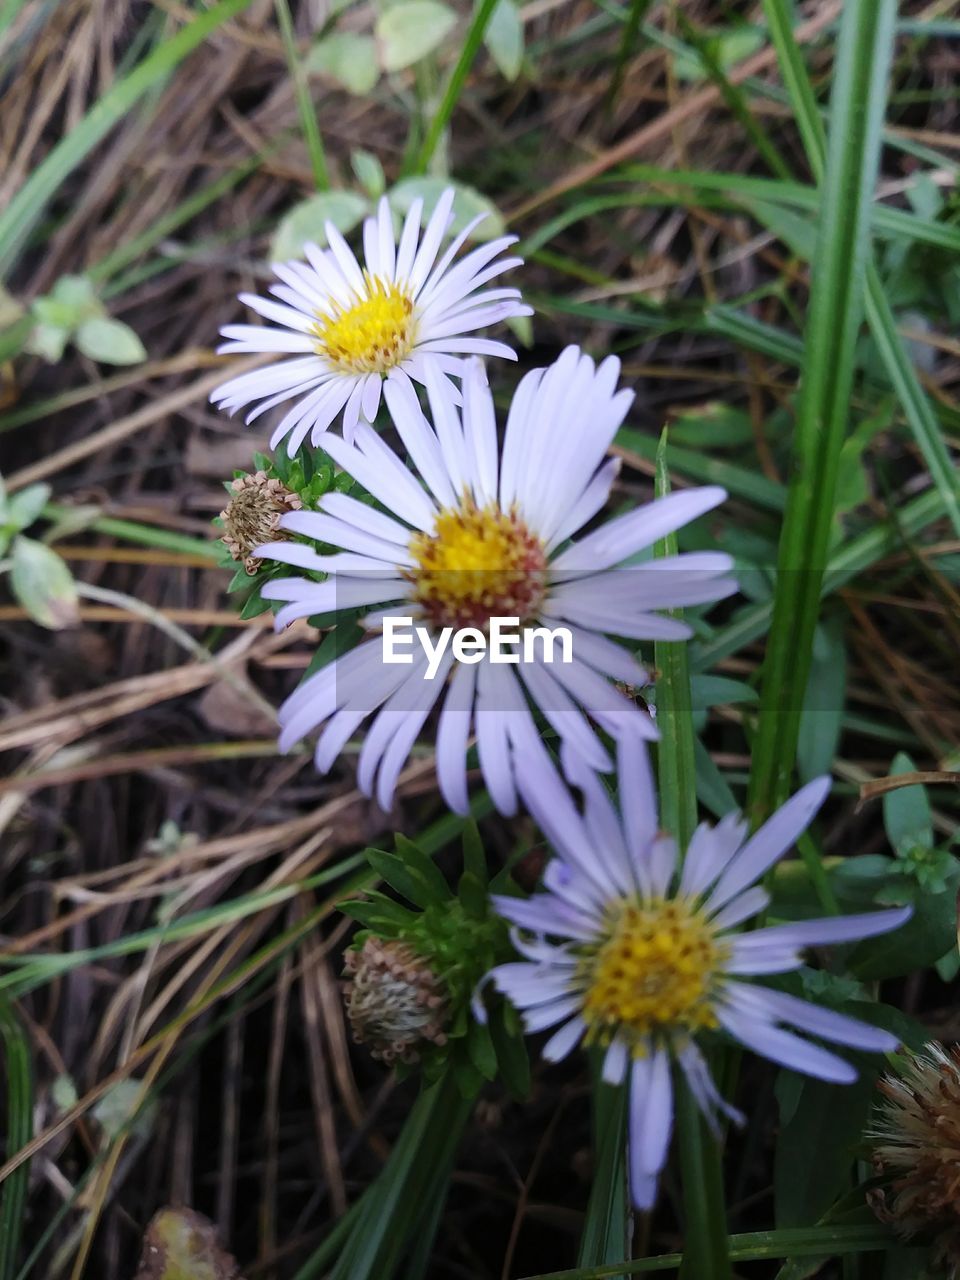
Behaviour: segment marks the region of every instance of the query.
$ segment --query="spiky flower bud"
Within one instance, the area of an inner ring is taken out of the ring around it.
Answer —
[[[904,1237],[924,1236],[934,1244],[938,1261],[952,1280],[960,1278],[960,1046],[948,1050],[933,1042],[913,1056],[902,1076],[885,1075],[878,1086],[885,1100],[873,1138],[876,1172],[892,1177],[889,1187],[874,1192],[870,1198],[876,1214]]]
[[[361,949],[348,951],[345,958],[345,972],[350,975],[345,994],[347,1011],[355,1040],[368,1046],[372,1055],[388,1064],[399,1061],[409,1063],[418,1060],[420,1050],[428,1044],[442,1046],[446,1041],[445,1026],[449,1010],[448,998],[442,981],[423,957],[419,956],[409,944],[399,940],[368,936]]]
[[[248,574],[256,573],[260,558],[251,555],[252,549],[267,542],[287,540],[287,535],[278,528],[280,517],[288,511],[301,508],[301,499],[278,479],[260,470],[254,473],[237,477],[231,483],[233,494],[227,506],[220,514],[224,529],[223,541],[234,560],[241,560]]]

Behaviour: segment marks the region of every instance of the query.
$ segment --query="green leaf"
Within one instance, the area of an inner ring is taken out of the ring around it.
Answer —
[[[386,72],[399,71],[420,61],[440,45],[457,22],[456,14],[446,5],[436,0],[405,0],[388,9],[378,17],[375,28],[378,39],[381,65]]]
[[[931,808],[925,787],[918,784],[902,787],[886,793],[883,798],[883,814],[885,830],[892,846],[900,856],[906,856],[916,845],[932,848],[934,841]],[[895,756],[890,769],[890,776],[898,776],[916,771],[916,765],[906,753],[900,752]]]
[[[424,909],[445,899],[438,895],[434,885],[426,881],[415,866],[408,866],[399,856],[370,848],[366,853],[367,860],[381,878],[411,903]]]
[[[737,800],[723,775],[713,760],[708,750],[698,738],[695,742],[696,793],[699,800],[717,819],[738,808]]]
[[[861,980],[880,980],[907,975],[932,965],[956,948],[957,932],[956,894],[960,875],[959,867],[949,887],[939,893],[916,892],[913,896],[913,915],[902,927],[882,937],[864,940],[854,948],[848,963],[849,972]]]
[[[830,771],[838,748],[845,705],[846,683],[846,654],[843,616],[836,614],[825,620],[817,629],[814,639],[812,660],[801,719],[797,751],[798,770],[801,781],[805,783]]]
[[[497,1072],[497,1055],[489,1028],[486,1024],[472,1018],[467,1035],[467,1048],[471,1062],[485,1079],[489,1081],[495,1079]]]
[[[453,235],[460,231],[478,214],[485,213],[486,217],[472,233],[472,238],[479,241],[487,241],[503,234],[504,224],[502,217],[492,202],[471,187],[440,177],[418,177],[401,180],[387,193],[391,207],[401,216],[407,212],[415,199],[419,197],[424,200],[423,215],[424,222],[433,211],[442,193],[449,187],[453,187],[455,193],[449,234]]]
[[[4,1048],[6,1157],[10,1159],[26,1146],[33,1135],[33,1083],[31,1039],[6,995],[0,996],[0,1040]],[[30,1176],[30,1161],[24,1161],[7,1176],[0,1191],[0,1280],[9,1280],[16,1274],[20,1237],[25,1218]]]
[[[49,629],[57,630],[76,625],[78,618],[77,594],[73,578],[66,564],[59,555],[45,544],[20,535],[14,541],[12,555],[11,586],[15,597],[35,622]]]
[[[487,914],[489,902],[485,886],[476,876],[468,871],[464,871],[458,886],[458,898],[466,913],[477,919],[483,919]]]
[[[868,1122],[875,1094],[875,1085],[882,1059],[848,1053],[847,1057],[856,1059],[859,1075],[853,1084],[839,1088],[833,1084],[781,1072],[778,1078],[777,1096],[787,1102],[785,1087],[800,1091],[788,1117],[782,1116],[775,1149],[774,1168],[775,1215],[777,1227],[797,1227],[818,1221],[850,1183],[856,1147]]]
[[[351,152],[351,165],[356,176],[368,197],[372,200],[378,199],[384,192],[386,185],[386,181],[382,165],[376,155],[359,147]]]
[[[129,1130],[143,1136],[150,1134],[157,1103],[145,1090],[143,1082],[132,1077],[117,1080],[102,1096],[93,1108],[92,1115],[110,1140]]]
[[[116,365],[130,365],[147,360],[147,353],[139,337],[131,327],[117,320],[104,316],[95,316],[82,322],[75,335],[75,343],[81,352],[96,361]]]
[[[743,682],[724,677],[708,675],[695,675],[690,679],[691,699],[691,709],[695,711],[708,709],[715,706],[757,702],[757,692],[753,687]]]
[[[314,43],[304,62],[305,71],[312,74],[323,74],[329,76],[353,94],[360,96],[370,93],[378,81],[380,73],[375,42],[372,37],[349,32],[336,32]]]
[[[419,877],[438,902],[445,902],[452,896],[445,879],[431,858],[416,844],[399,832],[395,837],[395,848],[409,870]]]
[[[763,821],[789,794],[832,531],[840,456],[847,428],[857,340],[864,315],[864,280],[870,251],[870,210],[878,167],[896,10],[895,0],[849,0],[843,7],[831,98],[830,148],[823,184],[789,490],[778,555],[778,584],[764,662],[760,718],[754,743],[749,805],[752,820]]]
[[[766,39],[765,33],[761,28],[743,25],[729,30],[708,34],[709,45],[714,59],[721,69],[727,70],[759,49]],[[693,50],[680,49],[674,54],[673,65],[674,73],[678,79],[690,82],[702,80],[706,74],[701,60]]]
[[[45,322],[41,322],[34,325],[24,345],[24,349],[31,354],[40,356],[53,365],[61,359],[70,335],[69,329],[61,327]]]
[[[489,1027],[497,1056],[499,1075],[514,1098],[523,1099],[529,1095],[531,1079],[529,1057],[522,1029],[519,1025],[512,1031],[507,1021],[510,1010],[505,1006],[501,1006],[490,1015]]]
[[[304,200],[287,213],[279,224],[272,240],[270,253],[272,261],[282,262],[303,257],[304,244],[314,243],[322,248],[328,245],[324,224],[329,221],[343,234],[349,233],[369,211],[369,202],[363,197],[348,191],[319,193]]]
[[[578,1266],[593,1266],[626,1261],[631,1257],[631,1227],[626,1171],[628,1090],[626,1086],[613,1087],[602,1082],[601,1077],[603,1054],[601,1050],[591,1054],[592,1103],[595,1159],[595,1168],[577,1258]]]
[[[8,523],[14,526],[16,532],[27,529],[38,519],[51,494],[51,487],[45,483],[38,483],[27,487],[9,498],[6,512],[0,519],[4,524]]]
[[[524,48],[523,25],[516,5],[513,0],[499,0],[490,20],[484,35],[484,42],[492,58],[503,76],[510,81],[515,80],[522,67]]]
[[[338,908],[341,912],[377,933],[389,934],[398,929],[406,929],[411,924],[413,917],[412,913],[393,901],[373,892],[368,892],[366,900],[356,899],[348,899],[338,903]]]
[[[486,886],[488,882],[488,873],[485,853],[477,822],[471,819],[465,822],[462,835],[462,844],[464,871],[472,874],[482,885]]]
[[[86,316],[99,313],[102,307],[91,278],[84,275],[64,275],[57,280],[49,296],[60,304],[70,309],[77,316],[77,322]]]

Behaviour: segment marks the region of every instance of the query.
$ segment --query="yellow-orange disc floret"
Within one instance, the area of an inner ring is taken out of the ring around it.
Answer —
[[[418,533],[411,539],[410,550],[417,566],[406,574],[415,587],[413,598],[436,626],[487,628],[490,617],[517,617],[523,623],[534,618],[543,599],[546,586],[547,555],[542,541],[531,532],[516,512],[505,512],[493,504],[480,508],[468,497],[456,508],[447,508],[438,513],[433,534]]]
[[[583,1013],[590,1041],[606,1044],[618,1032],[640,1052],[645,1038],[674,1031],[691,1032],[718,1025],[713,1006],[717,974],[722,966],[725,948],[716,939],[705,916],[682,899],[646,902],[624,899],[611,912],[609,932],[603,944],[583,957],[583,971],[588,981]]]
[[[366,296],[359,296],[348,308],[335,303],[333,315],[319,317],[314,327],[318,352],[342,370],[353,374],[372,373],[386,373],[409,355],[416,338],[412,299],[395,284],[365,273]]]

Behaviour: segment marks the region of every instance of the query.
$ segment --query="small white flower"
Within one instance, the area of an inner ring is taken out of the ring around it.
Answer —
[[[568,540],[604,507],[618,466],[605,456],[633,396],[616,388],[620,362],[611,356],[599,366],[572,346],[548,370],[533,370],[520,381],[510,411],[500,452],[492,398],[480,362],[472,361],[464,377],[462,418],[439,388],[439,375],[427,368],[427,389],[436,430],[426,421],[411,386],[388,377],[385,396],[397,430],[424,484],[368,425],[358,425],[355,447],[333,436],[325,444],[330,456],[386,509],[381,511],[338,492],[323,496],[319,512],[298,512],[282,518],[281,528],[342,550],[325,556],[300,543],[288,542],[258,548],[257,555],[331,575],[321,584],[297,576],[268,582],[263,596],[287,602],[277,615],[277,625],[328,611],[376,607],[366,625],[380,628],[386,616],[410,617],[436,635],[442,627],[486,627],[491,617],[519,617],[522,626],[568,627],[572,638],[572,663],[521,660],[517,665],[455,663],[448,647],[436,678],[426,679],[427,656],[414,654],[413,665],[385,665],[381,636],[373,637],[306,680],[280,710],[282,749],[323,725],[316,751],[316,766],[325,772],[365,719],[376,713],[359,757],[358,785],[388,809],[399,772],[434,705],[443,696],[437,734],[437,769],[441,794],[456,812],[468,811],[466,756],[471,729],[476,733],[479,763],[493,801],[507,815],[516,808],[516,777],[534,757],[540,732],[530,706],[535,704],[571,753],[603,772],[614,765],[584,712],[613,737],[629,731],[656,737],[650,717],[610,682],[643,685],[647,676],[632,652],[609,637],[685,639],[690,628],[654,611],[716,600],[735,591],[728,555],[695,552],[624,569],[622,562],[721,503],[726,493],[717,487],[681,491],[606,522],[576,543]]]
[[[452,219],[453,189],[445,190],[420,237],[423,199],[412,202],[397,245],[388,201],[382,198],[376,215],[363,223],[364,265],[360,265],[341,234],[328,222],[325,228],[330,250],[306,245],[307,261],[273,265],[280,282],[270,287],[279,302],[244,293],[240,300],[274,325],[228,325],[220,331],[228,340],[217,353],[283,352],[295,356],[230,379],[212,392],[210,399],[229,412],[258,401],[247,422],[285,401],[296,399],[274,431],[269,445],[276,447],[286,436],[289,455],[294,455],[309,432],[314,445],[342,412],[345,438],[351,440],[358,420],[374,421],[385,376],[425,382],[428,367],[438,375],[437,384],[455,404],[461,397],[448,378],[462,376],[465,355],[478,354],[517,359],[514,351],[502,342],[464,336],[508,318],[533,314],[515,289],[483,287],[522,260],[500,256],[518,237],[509,235],[478,246],[453,266],[454,257],[485,214],[471,220],[437,260],[441,244]]]
[[[889,1032],[746,979],[799,969],[804,947],[851,942],[897,928],[910,916],[910,908],[779,924],[738,933],[736,928],[769,906],[769,894],[756,883],[804,831],[830,791],[827,777],[804,786],[751,837],[739,813],[696,828],[681,868],[673,840],[658,830],[654,788],[644,745],[631,737],[620,744],[619,766],[620,815],[595,774],[580,773],[585,805],[581,815],[558,775],[541,767],[532,786],[524,773],[519,780],[522,798],[559,855],[547,864],[542,890],[529,899],[496,896],[494,906],[505,919],[534,938],[513,935],[516,948],[527,959],[493,968],[489,977],[522,1013],[529,1034],[557,1026],[542,1052],[547,1061],[561,1061],[581,1040],[605,1048],[603,1079],[614,1086],[630,1079],[629,1162],[632,1198],[638,1208],[649,1209],[655,1201],[658,1177],[667,1157],[673,1117],[672,1061],[677,1062],[694,1098],[714,1130],[721,1112],[740,1122],[743,1118],[720,1097],[696,1040],[699,1033],[716,1029],[776,1063],[823,1080],[849,1084],[857,1072],[845,1060],[796,1034],[793,1028],[831,1042],[867,1051],[890,1052],[899,1042]]]

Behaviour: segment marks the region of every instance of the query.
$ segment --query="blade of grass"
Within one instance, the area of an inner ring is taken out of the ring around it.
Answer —
[[[605,103],[608,114],[612,111],[621,90],[628,62],[634,56],[641,25],[653,0],[631,0],[629,12],[623,31],[616,55],[616,61]]]
[[[459,98],[468,74],[478,52],[488,25],[500,0],[480,0],[472,15],[460,54],[447,82],[438,108],[430,123],[427,133],[416,159],[414,171],[421,174],[427,173],[437,147]]]
[[[896,7],[895,0],[849,0],[843,11],[832,93],[829,155],[823,186],[823,207],[814,266],[792,469],[778,559],[778,581],[763,670],[763,689],[748,803],[752,819],[757,823],[774,810],[789,791],[820,598],[834,518],[834,500],[853,380],[855,347],[863,314],[863,283],[869,249],[869,207],[876,178]]]
[[[731,113],[739,122],[770,170],[782,179],[789,179],[792,174],[769,134],[751,109],[748,97],[741,87],[732,83],[725,74],[722,66],[712,50],[709,43],[678,5],[674,11],[677,22],[684,37],[692,47],[692,51],[699,60],[708,78],[717,88]]]
[[[729,1262],[725,1206],[719,1146],[708,1133],[696,1102],[684,1080],[678,1075],[675,1106],[684,1208],[684,1248],[681,1276],[685,1280],[727,1280],[732,1275]],[[657,641],[655,647],[657,724],[659,729],[658,764],[661,826],[674,837],[681,852],[686,850],[697,823],[695,744],[687,647],[685,643]],[[655,493],[658,498],[670,491],[666,458],[667,432],[663,431],[656,461]],[[656,554],[661,557],[677,554],[677,539],[674,533],[656,544]],[[682,618],[681,610],[672,610],[669,616]]]
[[[310,158],[315,185],[318,191],[329,190],[330,184],[323,143],[310,92],[308,80],[299,52],[288,0],[275,0],[275,10],[280,28],[288,67],[293,85],[302,127]]]
[[[822,1256],[831,1257],[885,1250],[892,1246],[890,1229],[880,1224],[847,1226],[799,1228],[738,1234],[730,1237],[730,1256],[733,1261],[747,1261]],[[615,1280],[621,1273],[630,1275],[677,1270],[681,1263],[681,1254],[669,1254],[635,1261],[625,1265],[574,1269],[525,1277],[524,1280]]]
[[[473,1107],[474,1099],[464,1099],[450,1071],[436,1083],[424,1089],[415,1103],[371,1194],[366,1195],[345,1247],[329,1274],[331,1280],[388,1280],[427,1223],[437,1226],[436,1203],[445,1197],[452,1163],[463,1131]],[[297,1275],[294,1280],[307,1280],[318,1273],[310,1261]]]
[[[7,1106],[5,1126],[7,1135],[7,1159],[11,1158],[30,1141],[32,1134],[32,1083],[30,1049],[27,1034],[7,997],[0,994],[0,1033],[4,1046],[4,1067],[7,1084]],[[26,1203],[29,1179],[29,1161],[25,1161],[6,1180],[0,1201],[0,1280],[11,1280],[15,1273]]]
[[[128,113],[139,99],[170,72],[221,25],[246,9],[252,0],[221,0],[212,7],[200,13],[188,24],[157,48],[132,71],[112,85],[76,126],[56,144],[23,184],[0,217],[0,279],[5,279],[50,201],[66,178]]]
[[[886,369],[934,482],[946,501],[947,512],[956,531],[960,534],[960,484],[932,406],[919,381],[914,366],[896,329],[895,319],[874,260],[866,264],[865,310],[868,323]],[[793,37],[786,0],[764,0],[764,7],[784,78],[796,115],[813,175],[821,183],[824,170],[825,143],[822,123],[800,51]]]
[[[904,538],[912,536],[944,516],[946,511],[942,496],[937,490],[931,490],[910,501],[897,515],[897,521],[873,527],[854,538],[832,556],[822,586],[821,596],[825,596],[839,589],[884,556],[902,546]],[[769,629],[772,612],[772,603],[765,601],[743,607],[710,640],[691,643],[690,660],[694,671],[708,670],[721,661],[762,637]]]
[[[630,1215],[625,1162],[627,1138],[627,1089],[602,1083],[602,1055],[592,1054],[591,1061],[595,1162],[593,1178],[577,1259],[578,1265],[586,1267],[630,1260]]]

